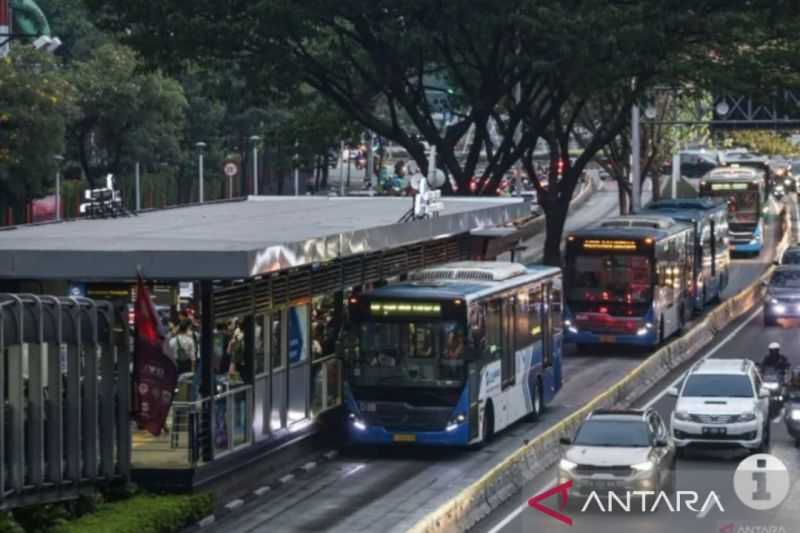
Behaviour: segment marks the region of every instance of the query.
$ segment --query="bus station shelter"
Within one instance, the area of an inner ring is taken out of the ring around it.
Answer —
[[[176,398],[164,431],[159,438],[131,428],[130,464],[133,480],[174,489],[194,488],[287,444],[336,425],[342,393],[342,364],[337,352],[348,295],[405,275],[414,270],[454,260],[491,258],[513,249],[532,232],[530,205],[517,198],[444,199],[444,210],[438,217],[400,222],[411,206],[409,198],[299,197],[252,197],[248,199],[144,212],[132,217],[84,220],[16,227],[0,231],[0,292],[92,297],[129,305],[138,271],[147,282],[166,290],[163,305],[165,321],[187,307],[198,341],[198,361],[193,371],[181,374]],[[7,352],[1,365],[15,365]]]

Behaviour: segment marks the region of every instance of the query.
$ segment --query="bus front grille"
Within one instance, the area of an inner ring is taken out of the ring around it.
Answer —
[[[413,407],[401,405],[377,404],[374,412],[363,412],[365,421],[368,425],[381,426],[389,430],[441,431],[445,428],[453,407],[440,408],[436,407]]]

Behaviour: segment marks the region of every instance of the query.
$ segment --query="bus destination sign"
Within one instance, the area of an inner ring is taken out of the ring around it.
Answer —
[[[600,250],[623,251],[637,251],[637,245],[636,241],[630,240],[624,240],[588,239],[583,241],[583,249],[588,250]]]
[[[751,184],[745,183],[711,183],[711,190],[717,191],[718,190],[747,190]]]
[[[437,303],[415,302],[371,302],[370,309],[371,314],[381,316],[396,316],[400,315],[404,316],[415,315],[430,317],[441,316],[441,304]]]

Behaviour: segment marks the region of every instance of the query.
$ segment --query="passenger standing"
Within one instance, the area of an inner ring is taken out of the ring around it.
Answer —
[[[194,371],[196,360],[196,346],[191,329],[191,322],[188,320],[182,320],[178,328],[178,333],[170,340],[169,345],[171,350],[174,355],[179,375],[180,374]]]

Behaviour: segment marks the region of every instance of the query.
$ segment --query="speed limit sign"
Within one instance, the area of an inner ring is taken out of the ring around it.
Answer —
[[[238,164],[234,161],[227,161],[224,165],[223,169],[226,176],[231,177],[238,175],[239,170]]]

